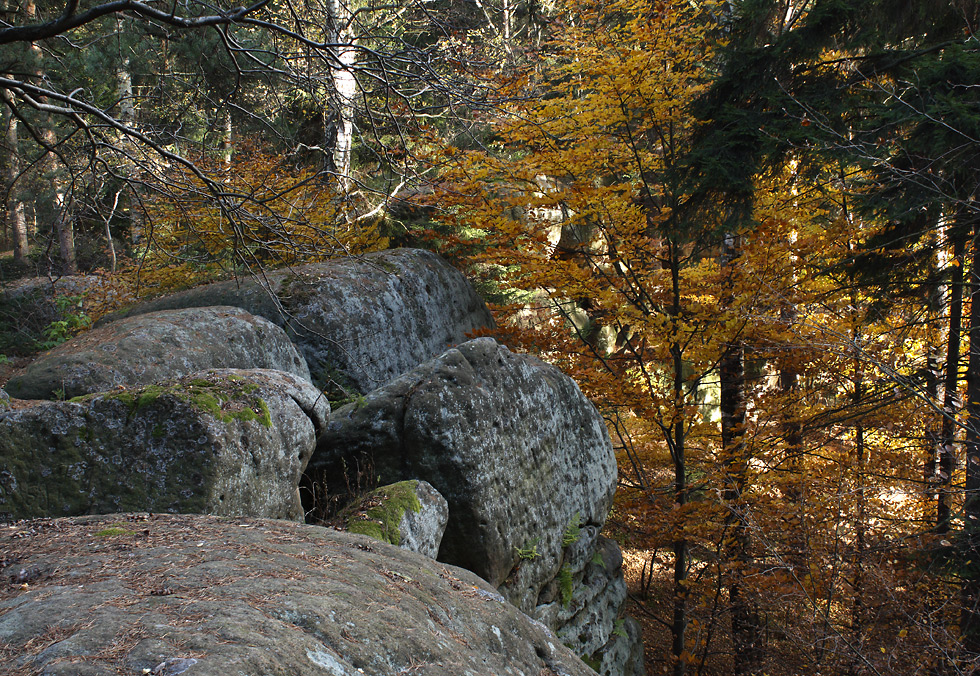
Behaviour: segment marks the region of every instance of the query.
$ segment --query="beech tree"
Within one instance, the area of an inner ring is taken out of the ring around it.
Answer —
[[[808,2],[771,16],[751,25],[749,5],[636,2],[573,3],[573,19],[543,48],[549,60],[515,83],[513,117],[494,125],[496,144],[476,152],[448,146],[442,154],[446,217],[461,233],[448,243],[477,251],[472,269],[499,287],[505,339],[548,358],[572,373],[607,416],[623,469],[616,515],[634,547],[648,551],[647,579],[669,569],[669,592],[647,608],[669,632],[670,653],[659,666],[675,673],[724,669],[736,674],[777,673],[784,658],[787,672],[912,674],[945,668],[959,649],[956,579],[929,561],[947,545],[934,533],[922,472],[941,401],[927,395],[926,375],[937,323],[923,318],[922,290],[935,288],[928,279],[895,276],[875,284],[854,265],[868,245],[887,235],[894,220],[864,200],[883,184],[870,155],[846,155],[837,126],[791,105],[818,83],[830,90],[840,72],[812,78],[810,61],[782,61],[780,51],[714,49],[712,33],[775,43],[837,63],[827,42],[806,46],[801,36],[854,14]],[[759,92],[730,73],[777,74]],[[908,248],[909,257],[929,260],[931,250],[925,238]],[[841,112],[863,92],[832,102]],[[790,96],[784,89],[799,75],[802,89]],[[749,103],[717,105],[722,93]],[[947,493],[959,511],[964,498]]]

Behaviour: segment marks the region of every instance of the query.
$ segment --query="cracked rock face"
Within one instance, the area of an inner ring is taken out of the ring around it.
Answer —
[[[235,674],[289,674],[293,676],[391,676],[410,673],[425,676],[582,676],[595,675],[545,627],[506,603],[488,584],[471,573],[365,537],[294,523],[184,515],[131,514],[17,523],[0,566],[2,580],[30,580],[0,587],[0,642],[7,667],[47,674],[98,676],[121,673],[208,676]]]
[[[13,518],[90,514],[140,510],[235,515],[302,520],[304,515],[297,486],[330,410],[321,393],[307,381],[281,371],[218,369],[143,388],[102,393],[67,402],[40,401],[0,413],[0,442],[5,462],[0,477],[0,517]]]
[[[132,387],[180,377],[210,368],[274,369],[288,372],[310,381],[309,369],[282,329],[266,319],[252,315],[239,308],[225,306],[164,311],[122,319],[84,333],[43,355],[20,373],[11,378],[6,387],[11,395],[20,399],[67,399],[91,393],[108,391],[118,387]]]
[[[573,522],[585,527],[601,527],[609,510],[616,481],[616,459],[602,418],[571,378],[533,357],[513,353],[490,338],[480,338],[450,350],[352,404],[334,411],[309,468],[311,475],[321,472],[326,483],[343,477],[344,467],[371,467],[382,483],[416,478],[431,483],[449,502],[449,518],[438,559],[471,570],[498,587],[509,600],[527,613],[533,612],[542,589],[556,576],[564,558],[562,539]]]
[[[398,249],[296,267],[288,271],[270,272],[263,277],[266,287],[253,280],[222,282],[195,288],[139,305],[129,311],[132,315],[167,309],[210,306],[218,304],[236,306],[283,326],[309,365],[314,383],[337,399],[347,394],[369,392],[444,350],[467,339],[467,333],[495,325],[484,302],[462,274],[432,252],[413,249]]]

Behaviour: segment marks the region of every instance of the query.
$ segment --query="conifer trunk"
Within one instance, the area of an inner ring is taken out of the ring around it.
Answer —
[[[41,128],[41,139],[47,149],[42,166],[51,189],[52,210],[52,221],[51,226],[58,239],[60,259],[59,274],[73,274],[77,268],[75,256],[74,236],[70,213],[67,188],[62,176],[62,168],[54,149],[57,144],[57,136],[53,127],[54,123],[50,115]],[[32,42],[29,49],[35,76],[39,82],[44,81],[43,55],[39,46]],[[36,21],[37,10],[34,0],[27,0],[24,10],[28,23]]]
[[[965,436],[966,472],[964,502],[964,531],[966,551],[962,554],[964,563],[962,595],[963,605],[960,628],[966,660],[973,660],[980,652],[980,242],[974,233],[971,256],[970,285],[971,308],[969,320],[969,352],[967,376],[967,420]]]
[[[725,533],[731,533],[726,548],[726,563],[730,568],[728,584],[733,652],[733,676],[747,676],[755,672],[761,658],[761,651],[758,612],[744,582],[750,559],[751,537],[747,521],[747,507],[743,495],[747,480],[748,450],[745,440],[744,346],[740,337],[734,336],[729,344],[719,366],[720,386],[721,437],[724,478],[723,501],[728,511],[725,517]],[[730,305],[733,301],[732,277],[739,252],[738,238],[733,235],[725,235],[722,253],[722,267],[729,269],[729,295],[725,302]]]
[[[961,233],[955,233],[953,240],[953,267],[949,290],[948,310],[949,314],[943,389],[943,412],[938,453],[937,502],[937,532],[944,533],[950,531],[952,510],[950,486],[955,463],[955,447],[956,415],[959,408],[959,365],[961,345],[963,293],[963,276],[965,239]]]
[[[16,187],[20,172],[18,152],[18,119],[5,110],[5,135],[7,146],[11,149],[4,166],[7,189],[7,195],[5,207],[13,245],[13,259],[15,264],[24,264],[27,260],[29,248],[27,224],[24,209],[24,205],[18,196],[19,191]]]

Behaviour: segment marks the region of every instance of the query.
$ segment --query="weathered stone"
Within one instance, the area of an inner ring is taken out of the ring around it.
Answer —
[[[642,635],[642,630],[640,626],[634,619],[627,617],[617,621],[613,637],[599,652],[600,656],[598,673],[602,676],[643,676],[645,672]]]
[[[10,397],[4,389],[0,389],[0,412],[10,408]]]
[[[69,398],[96,392],[105,392],[117,387],[132,387],[180,377],[199,371],[214,368],[272,369],[288,372],[310,381],[310,375],[306,363],[280,327],[263,318],[252,315],[239,308],[223,306],[164,311],[121,319],[82,334],[45,354],[9,380],[7,390],[19,399]]]
[[[141,388],[91,395],[67,402],[41,402],[0,413],[0,446],[3,450],[4,470],[0,475],[0,519],[86,514],[133,510],[193,512],[303,519],[298,483],[330,408],[313,384],[281,371],[221,369],[198,373],[176,381]]]
[[[415,477],[430,482],[449,502],[449,519],[438,559],[471,570],[498,587],[508,599],[527,613],[534,609],[541,589],[558,574],[563,556],[563,535],[573,521],[597,529],[604,523],[616,484],[616,462],[603,419],[570,378],[531,356],[514,354],[488,337],[464,343],[334,413],[307,472],[315,477],[318,472],[333,491],[342,492],[345,484],[337,479],[345,467],[370,466],[384,484]]]
[[[448,505],[444,497],[426,481],[408,480],[372,490],[342,512],[340,521],[345,530],[365,535],[436,559],[448,518]]]
[[[492,316],[481,298],[463,276],[435,254],[422,250],[398,249],[303,266],[265,274],[263,283],[253,280],[211,284],[141,304],[128,312],[139,314],[164,309],[211,306],[217,304],[237,306],[284,327],[308,363],[314,382],[336,399],[373,390],[451,346],[465,341],[469,332],[494,325]]]
[[[0,578],[11,582],[23,573],[30,581],[0,586],[0,641],[9,657],[7,667],[17,672],[106,676],[119,673],[218,676],[233,674],[288,674],[292,676],[391,676],[410,673],[422,676],[588,676],[593,673],[546,628],[513,608],[483,580],[468,572],[364,537],[296,523],[152,514],[21,522],[6,533],[5,556],[0,562]]]
[[[564,643],[571,645],[581,655],[594,655],[612,639],[616,620],[627,597],[627,589],[622,570],[622,555],[616,542],[600,537],[595,559],[589,563],[581,574],[572,575],[571,597],[559,598],[557,616],[553,625],[557,627],[557,633]]]

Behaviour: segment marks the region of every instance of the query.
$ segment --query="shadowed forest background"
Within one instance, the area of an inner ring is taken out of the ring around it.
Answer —
[[[85,329],[99,316],[141,298],[213,280],[397,246],[433,248],[465,272],[494,305],[501,341],[556,364],[577,380],[605,417],[619,457],[620,486],[611,520],[630,567],[633,615],[644,623],[648,672],[656,674],[972,674],[980,667],[980,306],[970,302],[980,288],[980,8],[976,0],[261,0],[249,6],[207,2],[0,0],[0,70],[3,224],[0,234],[0,285],[13,286],[23,277],[85,275],[87,281],[59,298],[60,317],[32,321],[10,296],[0,308],[0,364],[17,364]]]

